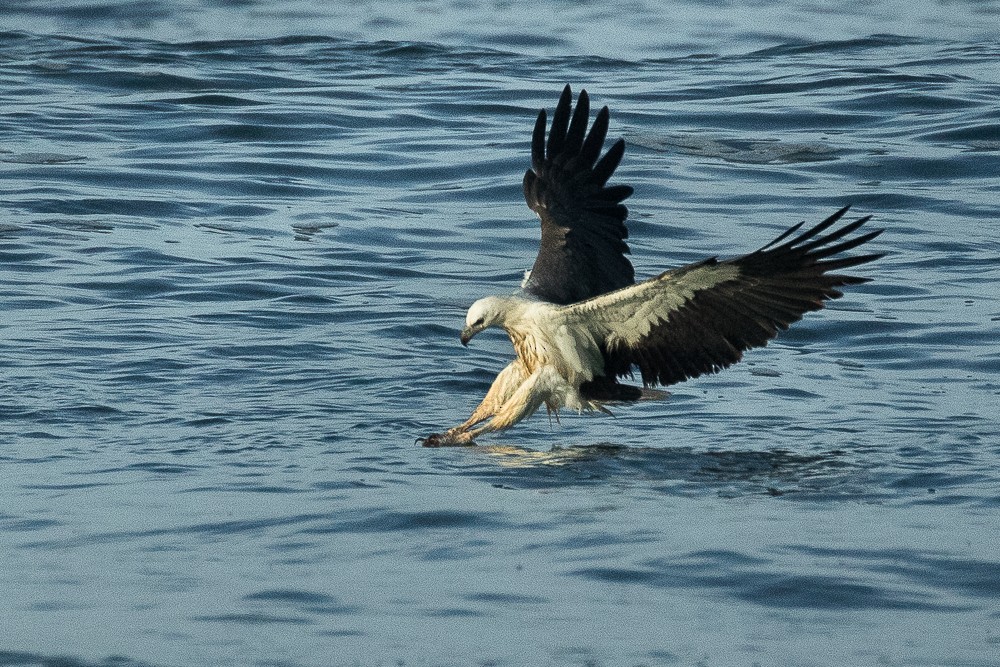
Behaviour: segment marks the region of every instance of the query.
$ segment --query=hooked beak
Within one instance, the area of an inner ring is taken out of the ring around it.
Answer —
[[[460,336],[460,340],[463,346],[468,346],[469,341],[473,338],[472,337],[479,332],[471,327],[465,327],[462,331]]]
[[[460,336],[460,340],[463,346],[468,346],[469,341],[480,332],[487,328],[482,322],[478,322],[475,324],[464,327]]]

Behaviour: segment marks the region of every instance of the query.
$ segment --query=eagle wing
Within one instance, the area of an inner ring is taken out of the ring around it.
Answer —
[[[880,254],[836,257],[871,240],[884,230],[876,230],[848,238],[871,218],[867,216],[825,234],[848,210],[847,206],[814,227],[793,237],[803,225],[799,223],[760,250],[734,259],[720,261],[714,258],[663,273],[656,278],[564,308],[563,314],[574,329],[579,328],[600,345],[605,364],[603,375],[609,379],[631,375],[633,365],[639,368],[644,385],[667,385],[721,370],[740,360],[745,350],[764,345],[807,312],[822,309],[825,301],[843,296],[838,287],[866,282],[867,278],[831,273],[880,258]]]
[[[541,219],[541,240],[538,254],[530,273],[523,286],[524,291],[542,300],[563,305],[577,302],[634,284],[634,270],[626,255],[629,251],[626,241],[628,234],[625,224],[627,209],[621,202],[633,193],[633,189],[627,185],[606,186],[624,153],[624,140],[618,139],[602,158],[601,153],[609,125],[608,107],[600,109],[588,134],[589,98],[585,90],[581,92],[573,112],[571,88],[567,84],[559,100],[546,142],[546,112],[540,111],[532,137],[532,163],[523,180],[525,200]]]

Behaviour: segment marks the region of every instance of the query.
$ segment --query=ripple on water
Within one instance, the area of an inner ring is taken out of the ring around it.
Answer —
[[[411,41],[302,37],[190,41],[190,27],[223,5],[184,0],[184,34],[173,40],[4,34],[0,261],[0,456],[4,465],[5,630],[0,665],[271,664],[424,660],[429,664],[657,664],[824,663],[828,654],[853,662],[986,665],[996,643],[998,481],[996,299],[983,288],[996,282],[997,87],[992,43],[886,35],[852,38],[842,11],[785,5],[753,8],[803,40],[742,26],[738,35],[701,6],[667,16],[650,4],[623,15],[633,37],[599,57],[560,56],[565,45],[592,53],[617,40],[598,4],[538,5],[530,30],[489,15],[464,35],[392,9],[395,30],[418,30]],[[818,219],[846,203],[887,230],[872,248],[888,255],[865,269],[873,279],[720,375],[672,387],[668,398],[615,408],[616,417],[539,416],[473,450],[428,451],[411,441],[465,418],[512,352],[503,335],[484,336],[467,350],[456,341],[466,306],[482,294],[515,289],[537,248],[537,226],[520,193],[531,124],[567,80],[613,108],[612,130],[629,144],[618,178],[637,187],[629,203],[632,256],[641,277],[712,255],[727,257],[760,246],[794,221]],[[100,1],[6,7],[9,20],[64,20],[78,28],[58,34],[120,34],[136,8]],[[977,7],[948,5],[949,21],[924,20],[937,4],[906,7],[913,24],[934,32]],[[865,6],[866,27],[902,29],[894,3]],[[144,20],[160,26],[178,13],[144,2]],[[309,32],[346,4],[309,7]],[[485,11],[451,3],[449,17]],[[298,2],[263,23],[281,26]]]

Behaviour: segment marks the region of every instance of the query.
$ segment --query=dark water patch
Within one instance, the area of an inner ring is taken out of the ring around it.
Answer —
[[[207,622],[255,626],[284,625],[306,625],[313,622],[308,618],[296,616],[255,613],[230,613],[226,614],[204,615],[194,616],[192,620]]]
[[[250,493],[271,495],[286,494],[291,494],[304,493],[303,489],[290,486],[280,486],[264,484],[242,483],[229,488],[228,490],[233,490]]]
[[[961,125],[952,129],[934,131],[923,134],[920,138],[926,141],[948,143],[959,143],[971,145],[987,145],[995,142],[1000,144],[1000,124],[994,123],[987,123],[983,124],[970,124]]]
[[[333,481],[319,482],[314,484],[315,488],[326,491],[334,491],[364,489],[373,489],[384,488],[385,485],[363,479],[355,479],[357,480],[339,481]]]
[[[948,603],[932,592],[914,591],[882,582],[866,581],[863,576],[835,576],[827,574],[804,574],[787,571],[780,563],[724,552],[705,552],[690,554],[678,560],[657,559],[643,562],[634,567],[601,567],[573,570],[567,574],[615,585],[678,589],[696,589],[724,594],[738,600],[762,606],[785,609],[808,609],[834,611],[857,610],[893,610],[901,613],[922,611],[959,612],[967,610],[968,606]]]
[[[624,533],[617,531],[592,530],[584,534],[575,534],[571,537],[551,543],[544,543],[532,546],[533,549],[545,550],[554,547],[562,550],[583,552],[599,548],[632,544],[636,545],[644,543],[655,542],[659,536],[640,531],[629,533]],[[510,489],[514,488],[498,485],[498,488]]]
[[[27,532],[39,530],[43,530],[62,525],[60,521],[53,519],[33,519],[17,517],[9,515],[0,515],[0,529],[5,531],[20,532]]]
[[[885,590],[875,586],[856,583],[829,576],[780,575],[776,576],[760,576],[751,584],[744,584],[736,595],[740,599],[761,605],[789,609],[803,608],[808,609],[841,610],[864,609],[889,609],[901,611],[960,611],[969,608],[927,601],[924,596],[906,591]]]
[[[184,425],[198,428],[202,428],[214,426],[222,426],[233,423],[233,419],[229,416],[223,415],[213,415],[184,420]]]
[[[571,41],[555,36],[533,35],[517,34],[492,34],[485,41],[486,43],[514,50],[525,47],[567,48]]]
[[[773,389],[762,389],[761,391],[786,398],[795,399],[800,399],[817,398],[821,396],[813,392],[795,388],[777,388]]]
[[[981,162],[973,164],[957,156],[939,157],[905,156],[881,156],[875,160],[879,177],[896,181],[921,180],[938,181],[944,179],[960,179],[981,177],[985,171],[1000,167],[1000,157],[982,156]]]
[[[822,54],[848,52],[863,52],[885,48],[918,44],[922,42],[919,38],[888,34],[879,34],[861,38],[834,40],[816,40],[790,41],[784,44],[759,50],[748,55],[752,57],[768,57],[783,56],[818,53]]]
[[[84,489],[91,489],[103,487],[108,485],[107,483],[95,482],[85,482],[81,483],[51,484],[38,484],[26,485],[22,488],[40,490],[65,491],[70,491]]]
[[[134,531],[109,531],[62,540],[41,541],[22,545],[27,548],[70,547],[84,547],[101,544],[128,543],[145,539],[172,535],[176,536],[185,535],[211,538],[231,535],[261,533],[271,528],[290,527],[302,523],[308,523],[321,519],[324,515],[299,515],[294,516],[260,519],[251,519],[210,522]]]
[[[725,84],[708,86],[696,85],[677,88],[678,96],[685,100],[723,100],[734,102],[740,98],[756,98],[762,94],[777,96],[790,95],[811,91],[821,91],[827,89],[851,88],[868,81],[868,77],[864,77],[852,73],[824,78],[806,78],[798,80],[780,79],[729,82]],[[766,113],[756,110],[742,110],[738,113],[739,121],[735,127],[748,127],[752,119],[766,119],[772,121],[767,125],[760,125],[756,127],[782,127],[790,118],[777,113]],[[817,119],[824,118],[828,121],[825,127],[847,125],[859,122],[858,115],[839,114],[834,116],[833,108],[817,113],[804,112],[802,116],[803,120],[812,119],[812,126],[823,127],[814,123]],[[711,121],[717,126],[728,127],[728,118],[715,114]],[[703,119],[710,115],[707,110],[701,112]],[[875,120],[874,114],[867,120]],[[810,126],[809,121],[803,126]],[[710,127],[714,125],[702,123]],[[797,116],[793,119],[799,121]]]
[[[131,416],[131,412],[109,405],[73,405],[39,409],[22,413],[22,417],[30,417],[36,424],[57,425],[73,425],[82,423],[91,424],[102,424],[118,423],[129,420]]]
[[[327,594],[304,590],[286,589],[271,589],[245,595],[242,601],[280,607],[287,607],[307,614],[332,615],[355,614],[361,609],[357,606],[343,604],[337,597]]]
[[[184,465],[154,461],[146,461],[132,464],[118,468],[112,468],[92,471],[98,473],[111,473],[131,471],[137,471],[168,475],[183,474],[189,474],[197,470],[197,466]]]
[[[91,237],[94,233],[107,234],[113,233],[120,223],[109,223],[96,217],[92,220],[80,219],[38,219],[30,226],[25,229],[26,233],[34,227],[48,230],[54,239],[61,238],[83,239]]]
[[[72,69],[62,70],[48,70],[47,75],[51,79],[99,92],[114,91],[128,91],[167,92],[180,91],[199,92],[210,91],[216,88],[218,84],[210,79],[169,73],[150,69],[140,72],[111,69],[99,66],[77,66]]]
[[[481,603],[494,604],[503,606],[510,605],[524,605],[545,604],[551,601],[547,598],[543,596],[506,593],[482,592],[470,594],[463,596],[467,601]]]
[[[87,198],[83,199],[36,199],[31,205],[29,210],[34,213],[100,216],[104,215],[125,216],[135,216],[159,218],[193,217],[196,213],[183,203],[172,201],[162,201],[147,199]]]
[[[900,576],[916,585],[928,589],[938,589],[954,591],[977,598],[1000,598],[1000,560],[975,559],[963,558],[938,552],[907,549],[891,550],[826,548],[806,546],[788,546],[789,550],[829,559],[841,559],[850,561],[859,567],[876,572]]]
[[[919,472],[912,474],[904,475],[892,481],[889,486],[893,488],[906,489],[931,489],[936,490],[951,487],[960,487],[985,482],[989,479],[989,475],[943,473],[939,472]]]
[[[977,102],[954,97],[935,94],[930,89],[919,92],[905,91],[892,91],[867,94],[839,103],[839,107],[861,110],[884,109],[892,109],[898,112],[915,112],[954,111],[977,107]],[[924,81],[915,81],[911,79],[905,83],[924,83],[940,84],[940,80]]]
[[[75,163],[85,161],[87,157],[76,155],[67,155],[55,153],[6,153],[6,151],[0,151],[0,162],[16,164],[36,165],[47,164],[51,165],[58,164]]]
[[[495,515],[455,510],[448,510],[417,512],[404,512],[384,510],[373,510],[368,512],[366,517],[359,519],[341,520],[331,524],[305,528],[299,531],[306,534],[327,533],[378,533],[403,531],[484,529],[504,525]],[[381,469],[368,469],[367,472],[381,472]],[[367,470],[356,470],[361,473]]]
[[[482,617],[487,615],[482,610],[456,607],[447,607],[443,608],[426,610],[423,614],[431,618],[456,619],[469,619]]]
[[[0,650],[0,665],[13,667],[17,666],[34,667],[155,667],[154,663],[138,661],[122,656],[114,655],[103,660],[91,661],[66,655],[52,654],[47,655],[27,652]]]
[[[164,103],[199,106],[220,107],[243,107],[261,105],[260,101],[250,99],[243,97],[229,95],[211,94],[203,94],[171,99],[163,99],[159,102]]]

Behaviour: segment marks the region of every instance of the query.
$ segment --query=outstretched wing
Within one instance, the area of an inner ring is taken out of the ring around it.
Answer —
[[[849,210],[847,206],[814,227],[786,241],[803,227],[801,222],[756,252],[726,261],[711,259],[664,273],[648,281],[565,308],[563,313],[575,328],[581,328],[600,345],[605,358],[605,376],[609,378],[631,375],[633,365],[638,366],[644,385],[667,385],[723,369],[740,360],[744,350],[765,344],[807,312],[822,309],[825,301],[843,296],[837,287],[867,282],[867,278],[831,273],[880,258],[880,254],[836,257],[879,236],[881,229],[848,238],[871,218],[867,216],[823,235]]]
[[[627,209],[621,202],[633,193],[633,188],[623,185],[605,186],[624,154],[625,141],[619,138],[602,158],[601,154],[609,123],[608,107],[600,109],[588,134],[589,98],[585,90],[581,92],[573,112],[571,87],[567,85],[564,89],[554,114],[546,143],[546,111],[539,112],[532,139],[532,168],[525,173],[523,184],[527,205],[541,218],[541,239],[539,252],[523,288],[528,293],[543,300],[559,304],[574,303],[634,284],[634,269],[625,255],[630,251],[625,241],[628,235],[624,222],[627,216]]]

